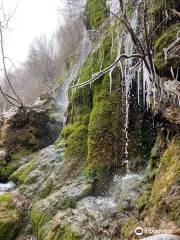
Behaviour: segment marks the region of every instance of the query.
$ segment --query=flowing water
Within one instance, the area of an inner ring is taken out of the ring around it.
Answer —
[[[11,181],[10,181],[6,183],[0,183],[0,194],[2,194],[6,192],[9,192],[15,189],[16,187],[15,183]]]
[[[78,59],[76,63],[71,67],[66,76],[61,87],[59,88],[58,93],[56,99],[56,101],[60,108],[64,116],[64,114],[68,106],[68,91],[69,87],[73,80],[75,80],[77,75],[86,59],[91,50],[91,42],[89,38],[88,32],[84,29],[83,35],[83,39],[81,44],[79,56],[76,58]],[[64,124],[66,120],[64,118]]]
[[[125,158],[124,163],[126,164],[127,174],[131,173],[130,172],[129,165],[129,152],[128,154],[129,140],[128,128],[129,124],[129,112],[130,102],[129,104],[130,97],[130,93],[132,81],[134,77],[134,74],[132,74],[131,69],[133,66],[133,62],[132,58],[128,58],[130,59],[125,60],[123,72],[124,79],[125,103],[125,122],[124,126],[125,138],[125,151],[124,149],[125,154]],[[124,44],[125,50],[125,54],[130,55],[134,54],[133,53],[133,42],[132,42],[130,34],[128,33],[125,39]],[[136,29],[138,24],[138,8],[139,4],[137,4],[131,20],[130,23],[131,27],[136,33]]]

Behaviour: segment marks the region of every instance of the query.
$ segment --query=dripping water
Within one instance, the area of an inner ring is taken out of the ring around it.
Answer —
[[[130,102],[129,104],[130,96],[130,90],[132,82],[132,80],[134,76],[131,71],[131,68],[133,64],[133,60],[130,58],[131,59],[127,59],[124,64],[124,71],[123,69],[124,75],[124,82],[125,100],[125,121],[124,125],[125,139],[125,147],[124,151],[125,155],[124,163],[126,164],[126,170],[128,175],[130,173],[129,162],[129,154],[128,150],[129,144],[129,135],[128,131],[129,121],[129,112]],[[130,34],[128,34],[125,39],[125,54],[129,55],[133,54],[133,42],[132,42]],[[138,22],[138,3],[137,6],[135,10],[130,23],[134,31],[136,31],[137,26]]]

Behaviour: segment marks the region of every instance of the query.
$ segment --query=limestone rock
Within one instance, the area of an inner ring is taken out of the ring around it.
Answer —
[[[143,240],[180,240],[180,236],[168,234],[160,234],[152,236],[145,238],[141,239]]]

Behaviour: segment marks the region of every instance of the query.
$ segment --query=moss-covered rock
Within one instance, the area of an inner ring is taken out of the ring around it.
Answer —
[[[78,240],[82,239],[80,235],[78,235],[75,231],[71,229],[68,223],[62,222],[61,223],[61,224],[57,222],[56,222],[48,234],[47,238],[45,239],[50,240]]]
[[[21,215],[17,209],[16,208],[13,202],[13,195],[10,193],[5,193],[1,195],[0,196],[0,239],[5,240],[14,240],[16,237],[18,233],[18,231],[21,227]]]
[[[106,2],[105,0],[88,0],[86,4],[87,20],[87,28],[91,28],[90,29],[99,27],[104,21],[107,16],[108,16]]]
[[[42,197],[44,197],[49,194],[54,186],[53,178],[51,178],[51,174],[53,175],[52,171],[57,169],[57,170],[61,169],[62,157],[61,155],[63,150],[52,145],[31,156],[31,160],[26,164],[21,167],[10,176],[10,179],[18,183],[18,186],[21,191],[24,194],[29,198]]]
[[[133,240],[139,239],[135,233],[135,230],[136,228],[141,226],[140,222],[135,218],[133,217],[130,217],[126,218],[123,222],[123,223],[121,227],[120,233],[121,233],[120,235],[120,239]]]
[[[179,136],[176,136],[171,143],[161,158],[160,165],[156,174],[156,177],[152,189],[150,199],[150,214],[148,219],[152,220],[150,222],[154,224],[160,224],[164,221],[168,223],[168,222],[172,222],[179,227],[180,225],[178,214],[178,210],[180,207],[179,189],[180,169],[180,140]]]
[[[64,155],[66,159],[73,158],[80,160],[85,160],[87,153],[87,138],[88,130],[87,126],[83,125],[82,125],[75,127],[74,130],[69,136],[65,142],[65,151]]]
[[[36,236],[38,240],[43,240],[47,236],[49,225],[51,223],[49,223],[52,217],[51,213],[48,211],[46,210],[45,212],[39,205],[37,206],[38,205],[34,206],[31,213],[31,217],[33,229]]]
[[[21,152],[15,153],[7,156],[6,160],[2,161],[0,161],[0,179],[3,181],[7,181],[10,175],[15,171],[22,165],[25,164],[25,163],[28,158],[27,156],[31,154],[31,153],[25,150],[21,150]],[[23,160],[24,159],[26,160]]]
[[[167,60],[165,59],[165,55],[163,49],[166,48],[176,40],[178,31],[179,31],[180,27],[180,23],[175,23],[177,24],[173,24],[166,28],[165,29],[160,36],[156,39],[155,44],[155,54],[154,52],[155,60],[155,66],[156,66],[158,70],[170,69],[170,67],[173,67],[174,70],[177,69],[180,64],[179,49],[179,43],[175,44],[169,51],[167,55]]]

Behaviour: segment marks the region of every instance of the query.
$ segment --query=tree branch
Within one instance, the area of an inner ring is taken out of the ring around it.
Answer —
[[[3,41],[2,27],[2,23],[0,21],[0,44],[2,55],[2,60],[5,76],[7,81],[13,93],[17,99],[17,103],[18,101],[21,108],[23,105],[22,101],[21,100],[16,93],[12,85],[7,72],[5,60],[4,48]]]
[[[139,54],[134,54],[130,55],[122,54],[116,61],[109,66],[101,71],[95,74],[95,76],[89,80],[88,80],[84,82],[71,87],[72,88],[80,88],[90,84],[96,81],[97,80],[103,75],[109,71],[123,58],[127,59],[130,58],[139,58],[143,60],[144,60],[144,56],[143,56]]]
[[[14,100],[15,100],[15,99],[9,96],[8,94],[4,93],[0,85],[0,92],[6,100],[8,102],[12,105],[13,105],[19,108],[19,103],[18,101],[18,105],[14,103],[10,100],[9,100],[8,96]],[[17,101],[18,100],[16,100],[16,101]]]

